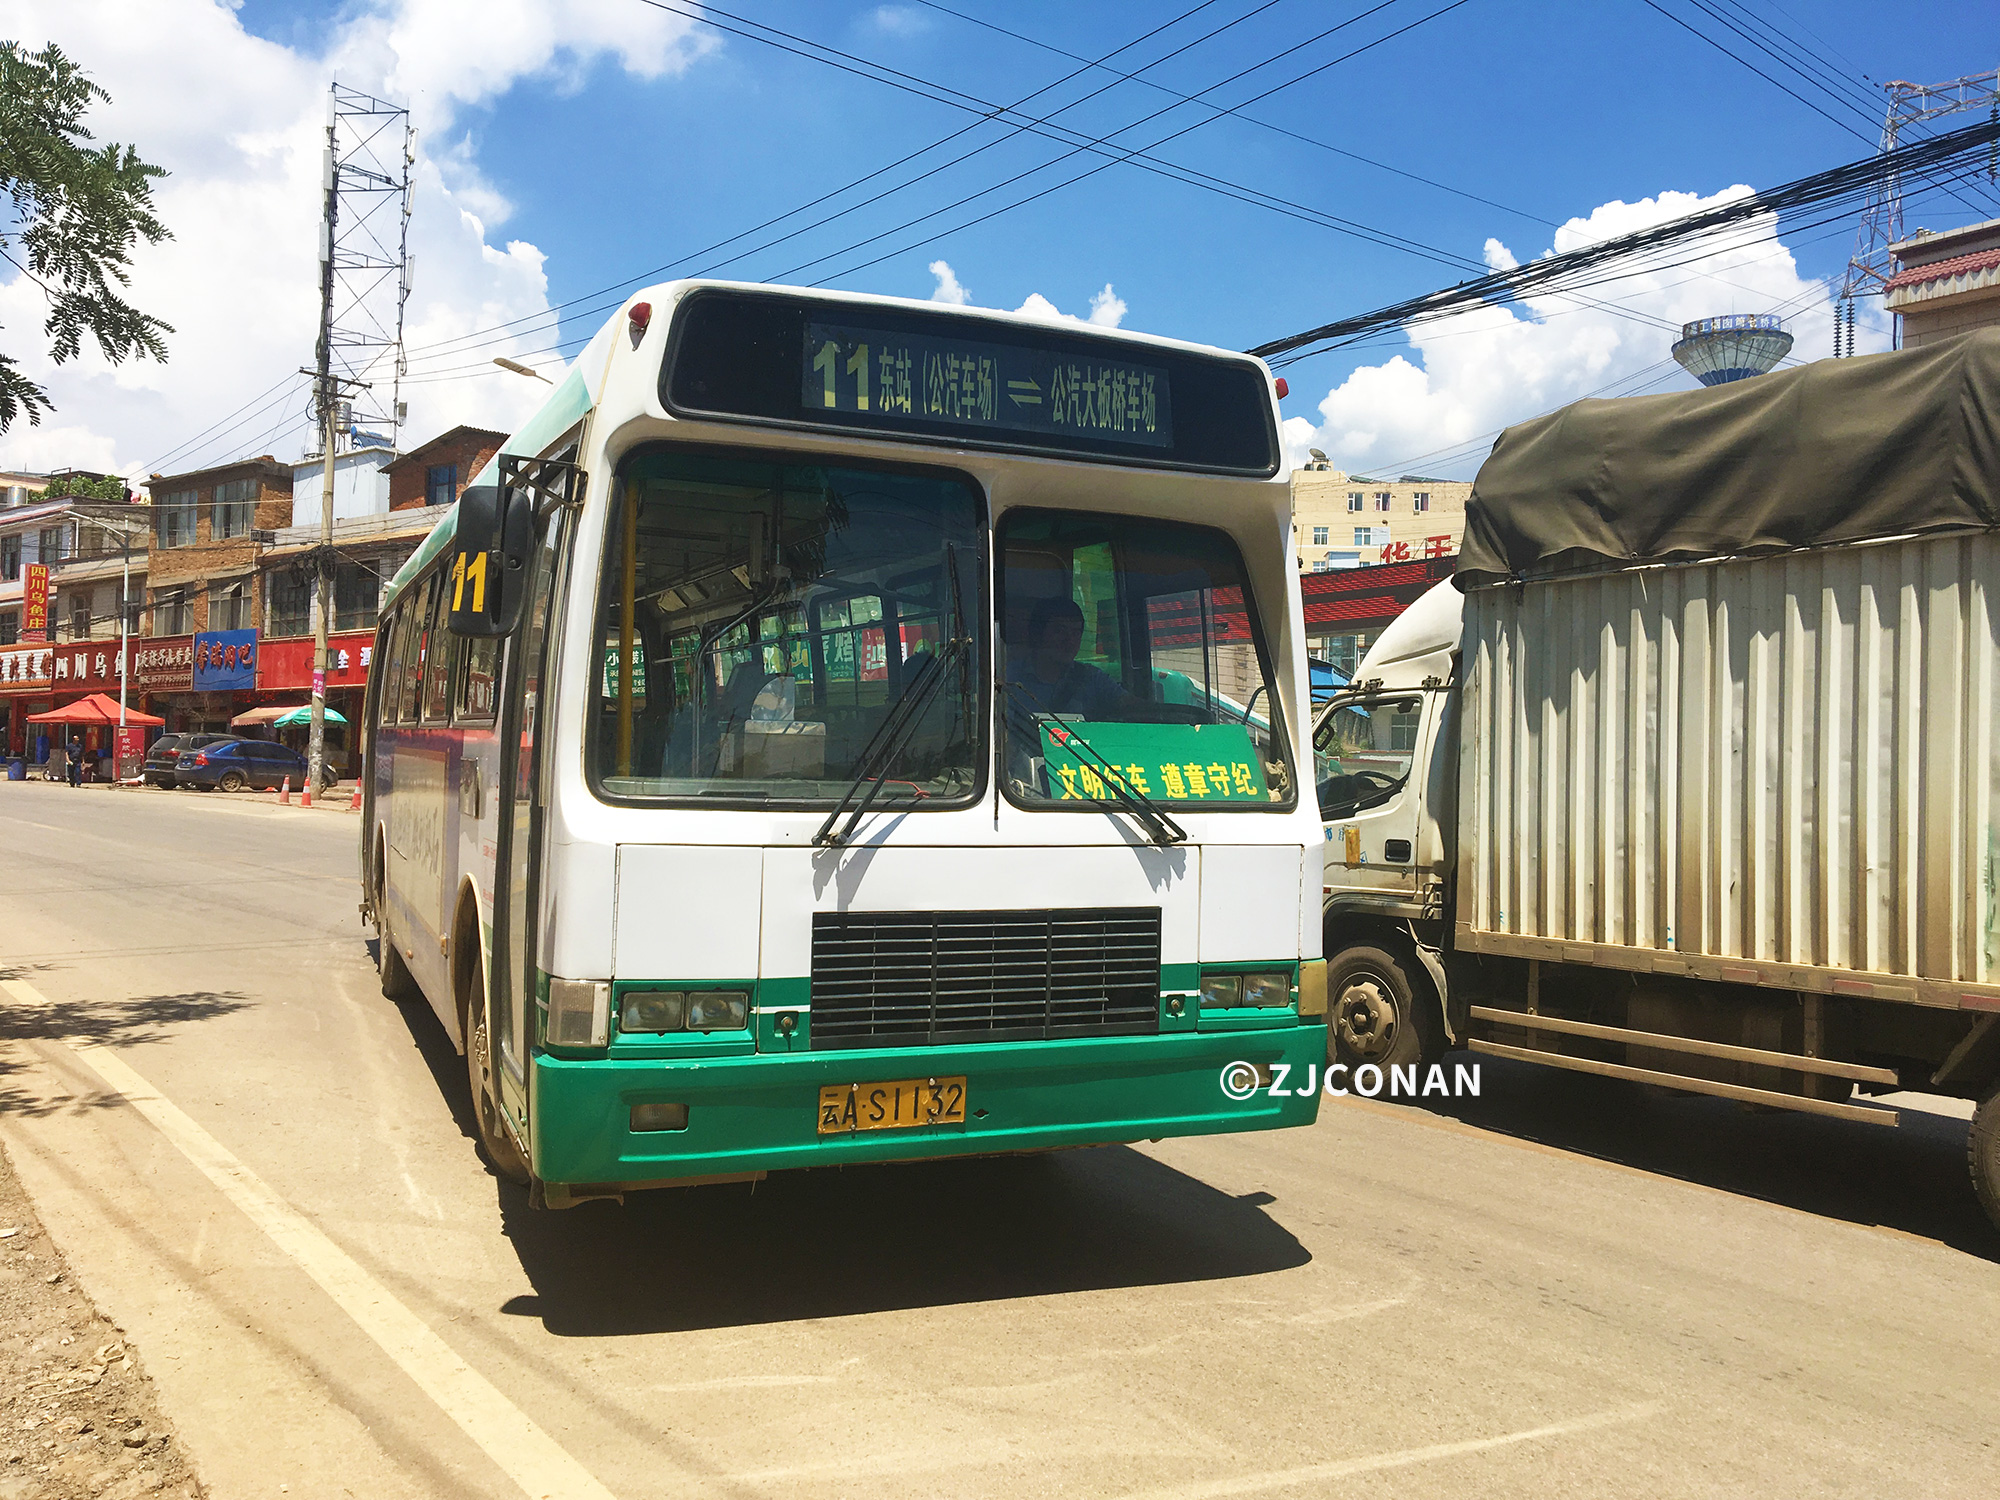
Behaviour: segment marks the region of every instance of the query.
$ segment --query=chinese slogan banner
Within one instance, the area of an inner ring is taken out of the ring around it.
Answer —
[[[1246,727],[1240,724],[1182,725],[1100,722],[1069,723],[1044,721],[1041,726],[1048,795],[1057,800],[1114,801],[1116,793],[1105,782],[1115,773],[1125,790],[1156,800],[1175,802],[1268,802],[1262,760]]]
[[[24,570],[24,610],[20,640],[30,643],[47,643],[49,639],[49,572],[45,563],[28,564]]]
[[[1450,557],[1456,552],[1457,544],[1452,534],[1428,536],[1420,542],[1396,541],[1381,547],[1379,562],[1386,563]]]

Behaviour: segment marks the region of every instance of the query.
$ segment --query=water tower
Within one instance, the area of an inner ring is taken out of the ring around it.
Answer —
[[[1681,339],[1672,346],[1672,357],[1705,385],[1712,386],[1767,373],[1791,351],[1794,337],[1782,329],[1780,317],[1773,314],[1742,314],[1700,319],[1684,324]]]

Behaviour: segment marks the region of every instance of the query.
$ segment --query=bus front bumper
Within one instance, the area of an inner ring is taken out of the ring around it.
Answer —
[[[1316,1119],[1320,1094],[1259,1090],[1247,1099],[1233,1099],[1221,1085],[1228,1064],[1287,1065],[1295,1083],[1327,1058],[1325,1025],[1309,1021],[1271,1029],[906,1049],[869,1049],[674,1060],[533,1056],[532,1122],[533,1170],[545,1183],[572,1188],[578,1196],[780,1169],[995,1153],[1309,1125]],[[967,1081],[963,1124],[820,1133],[820,1088],[963,1075]],[[686,1129],[633,1132],[633,1106],[680,1103],[687,1107]]]

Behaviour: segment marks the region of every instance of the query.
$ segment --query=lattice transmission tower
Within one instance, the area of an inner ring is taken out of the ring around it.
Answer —
[[[1879,182],[1863,211],[1854,248],[1835,304],[1835,357],[1854,353],[1855,299],[1880,293],[1895,269],[1890,247],[1903,239],[1903,187],[1898,174],[1889,173]],[[1888,99],[1880,151],[1885,154],[1895,149],[1902,132],[1944,116],[1984,106],[2000,121],[2000,69],[1932,85],[1920,85],[1898,80],[1882,85]],[[1986,173],[1990,181],[2000,176],[2000,142],[1990,149]]]
[[[403,415],[399,386],[406,367],[403,340],[404,309],[410,292],[412,263],[408,245],[416,135],[407,110],[334,82],[330,87],[322,183],[323,207],[320,247],[321,314],[315,368],[319,432],[335,431],[337,443],[352,446],[357,429],[384,428],[376,435],[395,447]]]

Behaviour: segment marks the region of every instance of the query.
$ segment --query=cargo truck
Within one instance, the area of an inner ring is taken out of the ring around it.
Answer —
[[[1910,1089],[1977,1101],[1969,1144],[1981,1204],[2000,1226],[2000,536],[2000,329],[1929,348],[1818,364],[1688,394],[1581,403],[1506,432],[1476,479],[1457,571],[1388,627],[1315,727],[1316,775],[1325,831],[1324,950],[1328,961],[1330,1065],[1406,1068],[1452,1047],[1734,1100],[1889,1126],[1898,1116],[1868,1096]]]

